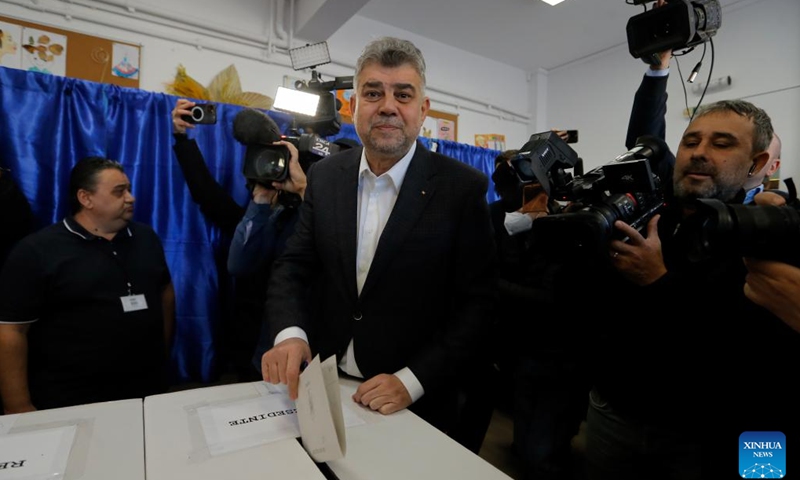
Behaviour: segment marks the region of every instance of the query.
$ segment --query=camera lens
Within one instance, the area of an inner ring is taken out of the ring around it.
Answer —
[[[255,171],[258,178],[270,181],[281,181],[285,179],[287,171],[287,163],[286,158],[277,151],[273,150],[263,150],[253,161]]]
[[[744,205],[729,205],[717,200],[701,198],[698,202],[698,211],[684,221],[691,253],[690,257],[691,261],[699,261],[717,255],[735,255],[776,260],[800,266],[800,257],[797,253],[796,245],[800,242],[800,212],[791,207]]]
[[[205,113],[203,109],[199,106],[194,106],[193,108],[192,106],[191,114],[192,118],[195,122],[199,122],[203,120]]]

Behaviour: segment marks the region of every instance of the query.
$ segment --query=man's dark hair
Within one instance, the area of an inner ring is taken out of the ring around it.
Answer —
[[[69,188],[70,203],[73,216],[78,213],[82,208],[77,196],[78,191],[82,189],[90,192],[94,192],[97,186],[99,173],[110,168],[116,169],[124,173],[124,169],[119,162],[101,157],[86,157],[79,161],[73,168],[70,175]]]
[[[519,153],[519,149],[511,149],[503,151],[495,157],[494,162],[494,166],[496,169],[498,165],[505,162],[509,162],[513,158]]]

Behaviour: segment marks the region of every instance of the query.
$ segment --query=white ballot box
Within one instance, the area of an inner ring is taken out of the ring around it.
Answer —
[[[13,415],[0,416],[0,479],[46,478],[57,480],[145,480],[142,399],[132,399],[45,410]]]
[[[289,426],[282,421],[296,413],[288,398],[264,398],[263,381],[194,389],[147,397],[144,402],[146,466],[147,480],[254,480],[273,479],[326,480],[322,473],[297,440],[294,433],[287,437]],[[259,428],[267,422],[274,422],[276,427],[270,431],[271,438],[259,440],[259,435],[265,435]],[[223,431],[224,426],[236,429],[234,433]],[[266,408],[260,412],[252,410],[260,407]],[[237,435],[242,430],[247,433]]]
[[[295,479],[322,479],[326,478],[294,436],[299,434],[299,429],[289,438],[277,439],[276,435],[288,435],[288,427],[281,422],[287,419],[297,420],[290,401],[270,397],[268,385],[260,381],[203,388],[147,397],[144,402],[147,480],[262,480],[266,478]],[[351,397],[359,383],[349,378],[339,378],[347,447],[344,457],[326,463],[324,468],[341,480],[443,480],[448,479],[471,480],[510,480],[507,475],[442,433],[408,410],[385,416],[355,404]],[[267,432],[263,428],[272,418],[275,426]]]
[[[445,480],[449,479],[468,480],[512,480],[506,474],[438,430],[407,409],[387,416],[364,408],[370,416],[364,425],[347,429],[347,452],[344,458],[326,463],[340,480],[409,480]],[[341,378],[343,405],[353,404],[352,396],[359,383],[349,378]]]

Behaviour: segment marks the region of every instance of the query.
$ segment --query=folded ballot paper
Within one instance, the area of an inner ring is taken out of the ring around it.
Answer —
[[[346,452],[346,438],[345,429],[336,362],[336,357],[332,356],[321,363],[318,354],[300,375],[298,395],[296,402],[297,414],[302,442],[303,446],[314,461],[318,463],[334,460],[344,457]]]

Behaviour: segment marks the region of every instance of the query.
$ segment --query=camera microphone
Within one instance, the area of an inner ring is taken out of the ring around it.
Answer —
[[[635,146],[628,151],[616,157],[615,162],[623,162],[642,159],[647,159],[650,165],[653,170],[664,157],[665,153],[670,149],[664,140],[656,136],[650,135],[644,135],[637,138]]]
[[[270,186],[272,182],[281,182],[287,178],[290,155],[288,148],[282,145],[277,145],[273,143],[281,140],[281,133],[276,123],[267,114],[252,108],[246,108],[237,114],[233,123],[233,134],[235,139],[246,146],[243,173],[248,180],[266,186]]]
[[[247,108],[237,114],[233,122],[233,135],[236,140],[245,145],[271,145],[275,142],[281,140],[281,133],[279,128],[275,121],[266,114],[255,109]]]

